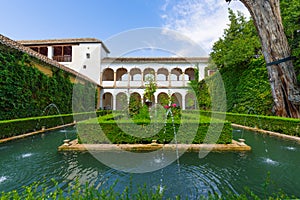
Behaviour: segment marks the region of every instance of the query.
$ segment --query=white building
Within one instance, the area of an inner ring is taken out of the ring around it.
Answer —
[[[122,108],[122,99],[129,99],[129,95],[135,95],[143,102],[145,101],[144,94],[145,87],[149,78],[155,81],[157,85],[157,89],[152,100],[153,103],[161,103],[161,99],[167,97],[167,95],[172,95],[174,102],[183,109],[194,109],[196,105],[195,100],[195,96],[188,88],[188,82],[195,79],[195,71],[197,68],[200,80],[204,79],[205,69],[208,63],[208,57],[123,57],[117,58],[109,57],[109,51],[102,41],[94,38],[82,38],[80,39],[64,39],[42,40],[28,40],[18,41],[22,44],[66,66],[75,70],[99,83],[102,87],[100,94],[100,108],[117,110]]]

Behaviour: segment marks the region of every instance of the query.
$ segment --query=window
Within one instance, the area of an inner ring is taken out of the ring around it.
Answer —
[[[46,46],[42,46],[40,47],[30,47],[31,49],[45,56],[48,56],[48,47]]]
[[[38,52],[38,49],[40,48],[36,47],[30,47],[31,49],[37,52]]]
[[[53,49],[53,59],[59,62],[72,62],[72,46],[54,46]]]
[[[86,53],[86,58],[89,59],[90,59],[90,53]]]
[[[48,47],[40,47],[39,49],[39,53],[43,55],[48,56]]]
[[[83,65],[83,69],[86,69],[87,66],[85,65]]]

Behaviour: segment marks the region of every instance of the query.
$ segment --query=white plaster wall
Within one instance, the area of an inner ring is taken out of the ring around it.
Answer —
[[[97,43],[83,43],[81,44],[72,46],[72,62],[62,62],[60,63],[94,80],[96,83],[100,83],[100,75],[101,59],[103,56],[107,56],[107,53],[103,49],[101,44]],[[88,53],[90,54],[90,58],[88,60],[87,56],[87,52]]]
[[[78,46],[74,46],[73,49],[73,66],[77,68],[79,72],[87,76],[93,80],[98,83],[100,83],[100,73],[101,47],[99,44],[89,43],[83,43]],[[88,59],[86,54],[90,54],[90,58]]]
[[[101,59],[105,57],[108,57],[108,52],[104,49],[102,44],[100,44],[100,50],[101,48],[100,57]]]

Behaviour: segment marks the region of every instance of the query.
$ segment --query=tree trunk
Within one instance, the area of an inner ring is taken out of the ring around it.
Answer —
[[[261,41],[263,54],[267,63],[271,63],[285,58],[289,58],[291,55],[290,49],[284,31],[281,18],[279,0],[240,0],[248,9],[253,19]],[[288,60],[275,64],[270,64],[267,66],[270,84],[274,101],[274,105],[273,109],[275,114],[279,116],[299,118],[300,116],[299,110],[300,98],[300,94],[298,89],[296,75],[293,66],[292,61],[287,59]]]

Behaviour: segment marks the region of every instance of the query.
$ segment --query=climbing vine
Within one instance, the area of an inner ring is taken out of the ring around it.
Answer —
[[[40,116],[44,108],[51,103],[53,103],[57,105],[61,113],[72,113],[72,96],[74,84],[71,82],[68,74],[61,70],[56,68],[52,72],[52,77],[48,76],[43,73],[34,66],[33,62],[35,58],[33,58],[24,53],[0,44],[0,120],[21,118],[28,117]],[[86,90],[86,85],[82,90],[82,91]],[[94,88],[92,85],[87,87]],[[81,85],[80,83],[75,85]]]

